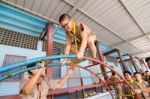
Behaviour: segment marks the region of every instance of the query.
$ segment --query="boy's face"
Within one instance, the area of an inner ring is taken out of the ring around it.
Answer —
[[[38,71],[38,69],[33,69],[35,70],[31,70],[32,75],[35,75]]]
[[[148,66],[150,66],[150,59],[147,63]]]
[[[72,24],[73,26],[73,20],[71,18],[67,18],[65,19],[60,23],[63,28],[68,32],[71,32],[73,27]]]
[[[146,75],[150,75],[150,72],[146,72]]]
[[[39,69],[33,69],[35,70],[31,70],[32,75],[38,74],[37,73]],[[41,64],[42,63],[37,63],[36,66],[40,66]]]
[[[125,74],[125,78],[128,80],[130,80],[132,77],[130,74],[126,73]]]
[[[135,79],[138,81],[142,80],[141,79],[141,75],[139,74],[135,74]]]

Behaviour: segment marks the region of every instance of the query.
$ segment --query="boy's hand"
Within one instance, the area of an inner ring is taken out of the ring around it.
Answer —
[[[66,64],[67,60],[68,59],[63,59],[61,62],[62,66],[64,66]]]
[[[45,68],[45,62],[43,62],[40,64],[42,68]]]
[[[75,67],[74,66],[70,66],[69,70],[67,72],[70,74],[72,74],[74,70]]]
[[[81,59],[85,56],[84,55],[82,52],[78,52],[77,54],[77,58],[80,59]]]
[[[45,62],[41,62],[43,63],[39,63],[36,65],[40,65],[42,68],[39,69],[44,70],[45,70]]]
[[[139,94],[143,91],[140,89],[134,89],[135,92]]]

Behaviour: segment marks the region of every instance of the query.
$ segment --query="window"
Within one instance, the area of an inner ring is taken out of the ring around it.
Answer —
[[[9,55],[5,55],[5,57],[3,63],[3,68],[5,66],[19,62],[24,61],[26,60],[26,56],[21,56]],[[0,75],[5,76],[18,71],[23,69],[26,67],[22,66],[24,67],[20,67],[6,72],[4,72]],[[13,77],[9,78],[12,79],[16,79],[14,80],[22,79],[23,78],[23,74],[18,74],[20,75],[17,75]]]
[[[38,37],[36,37],[24,34],[17,32],[12,31],[0,28],[0,44],[12,46],[23,48],[36,50],[37,48]]]

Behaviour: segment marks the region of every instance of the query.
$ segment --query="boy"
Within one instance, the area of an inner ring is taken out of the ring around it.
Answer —
[[[120,84],[114,84],[115,93],[117,94],[116,99],[123,99],[122,96],[119,95],[122,94],[122,85]],[[119,76],[114,72],[112,72],[112,74],[113,78],[112,76],[113,82],[120,82],[121,80]]]
[[[140,89],[144,89],[148,87],[149,87],[149,86],[148,82],[144,81],[141,76],[139,72],[135,72],[134,74],[135,80],[138,86],[134,86],[135,89],[142,88]],[[142,94],[140,94],[141,99],[149,99],[150,97],[150,95],[148,93],[142,92]]]
[[[128,99],[136,99],[134,95],[134,93],[132,89],[131,89],[129,85],[124,85],[123,89],[124,87],[124,91],[125,95],[130,95],[125,97]],[[125,71],[124,74],[125,78],[132,87],[134,88],[134,84],[135,86],[136,84],[133,78],[132,79],[132,75],[129,71]]]
[[[144,80],[148,82],[150,86],[150,72],[149,71],[145,71],[146,75],[145,74],[145,79]]]
[[[28,79],[22,81],[21,84],[20,89],[20,93],[22,97],[22,99],[47,99],[48,91],[50,89],[54,89],[52,90],[59,88],[64,84],[67,79],[68,79],[69,75],[66,76],[57,83],[58,82],[56,82],[52,79],[48,79],[48,77],[44,74],[45,72],[45,63],[43,62],[42,63],[38,63],[37,65],[40,66],[42,67],[42,68],[29,71],[28,74],[29,72],[30,76]],[[31,67],[36,66],[36,65],[37,64],[33,64],[29,66],[27,66],[27,68]],[[67,74],[70,73],[74,72],[72,70],[72,69],[68,71]]]
[[[65,29],[66,33],[66,44],[65,55],[68,55],[72,50],[72,52],[77,54],[77,58],[80,59],[82,59],[84,56],[84,52],[86,48],[87,47],[88,47],[91,53],[93,58],[96,58],[96,48],[95,43],[96,37],[96,33],[94,32],[90,29],[84,24],[82,23],[78,23],[74,20],[67,14],[62,14],[59,19],[59,22],[64,29]],[[66,63],[67,61],[67,59],[64,59],[62,63],[62,65]],[[73,43],[72,44],[72,39],[74,39]]]
[[[145,60],[149,69],[150,69],[150,57],[147,57]]]

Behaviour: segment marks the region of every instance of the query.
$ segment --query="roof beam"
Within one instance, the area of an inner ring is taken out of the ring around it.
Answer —
[[[44,39],[47,34],[49,23],[47,23],[41,34],[39,38],[42,40]]]
[[[104,56],[106,56],[113,53],[117,52],[117,49],[113,49],[107,52],[103,53]]]

